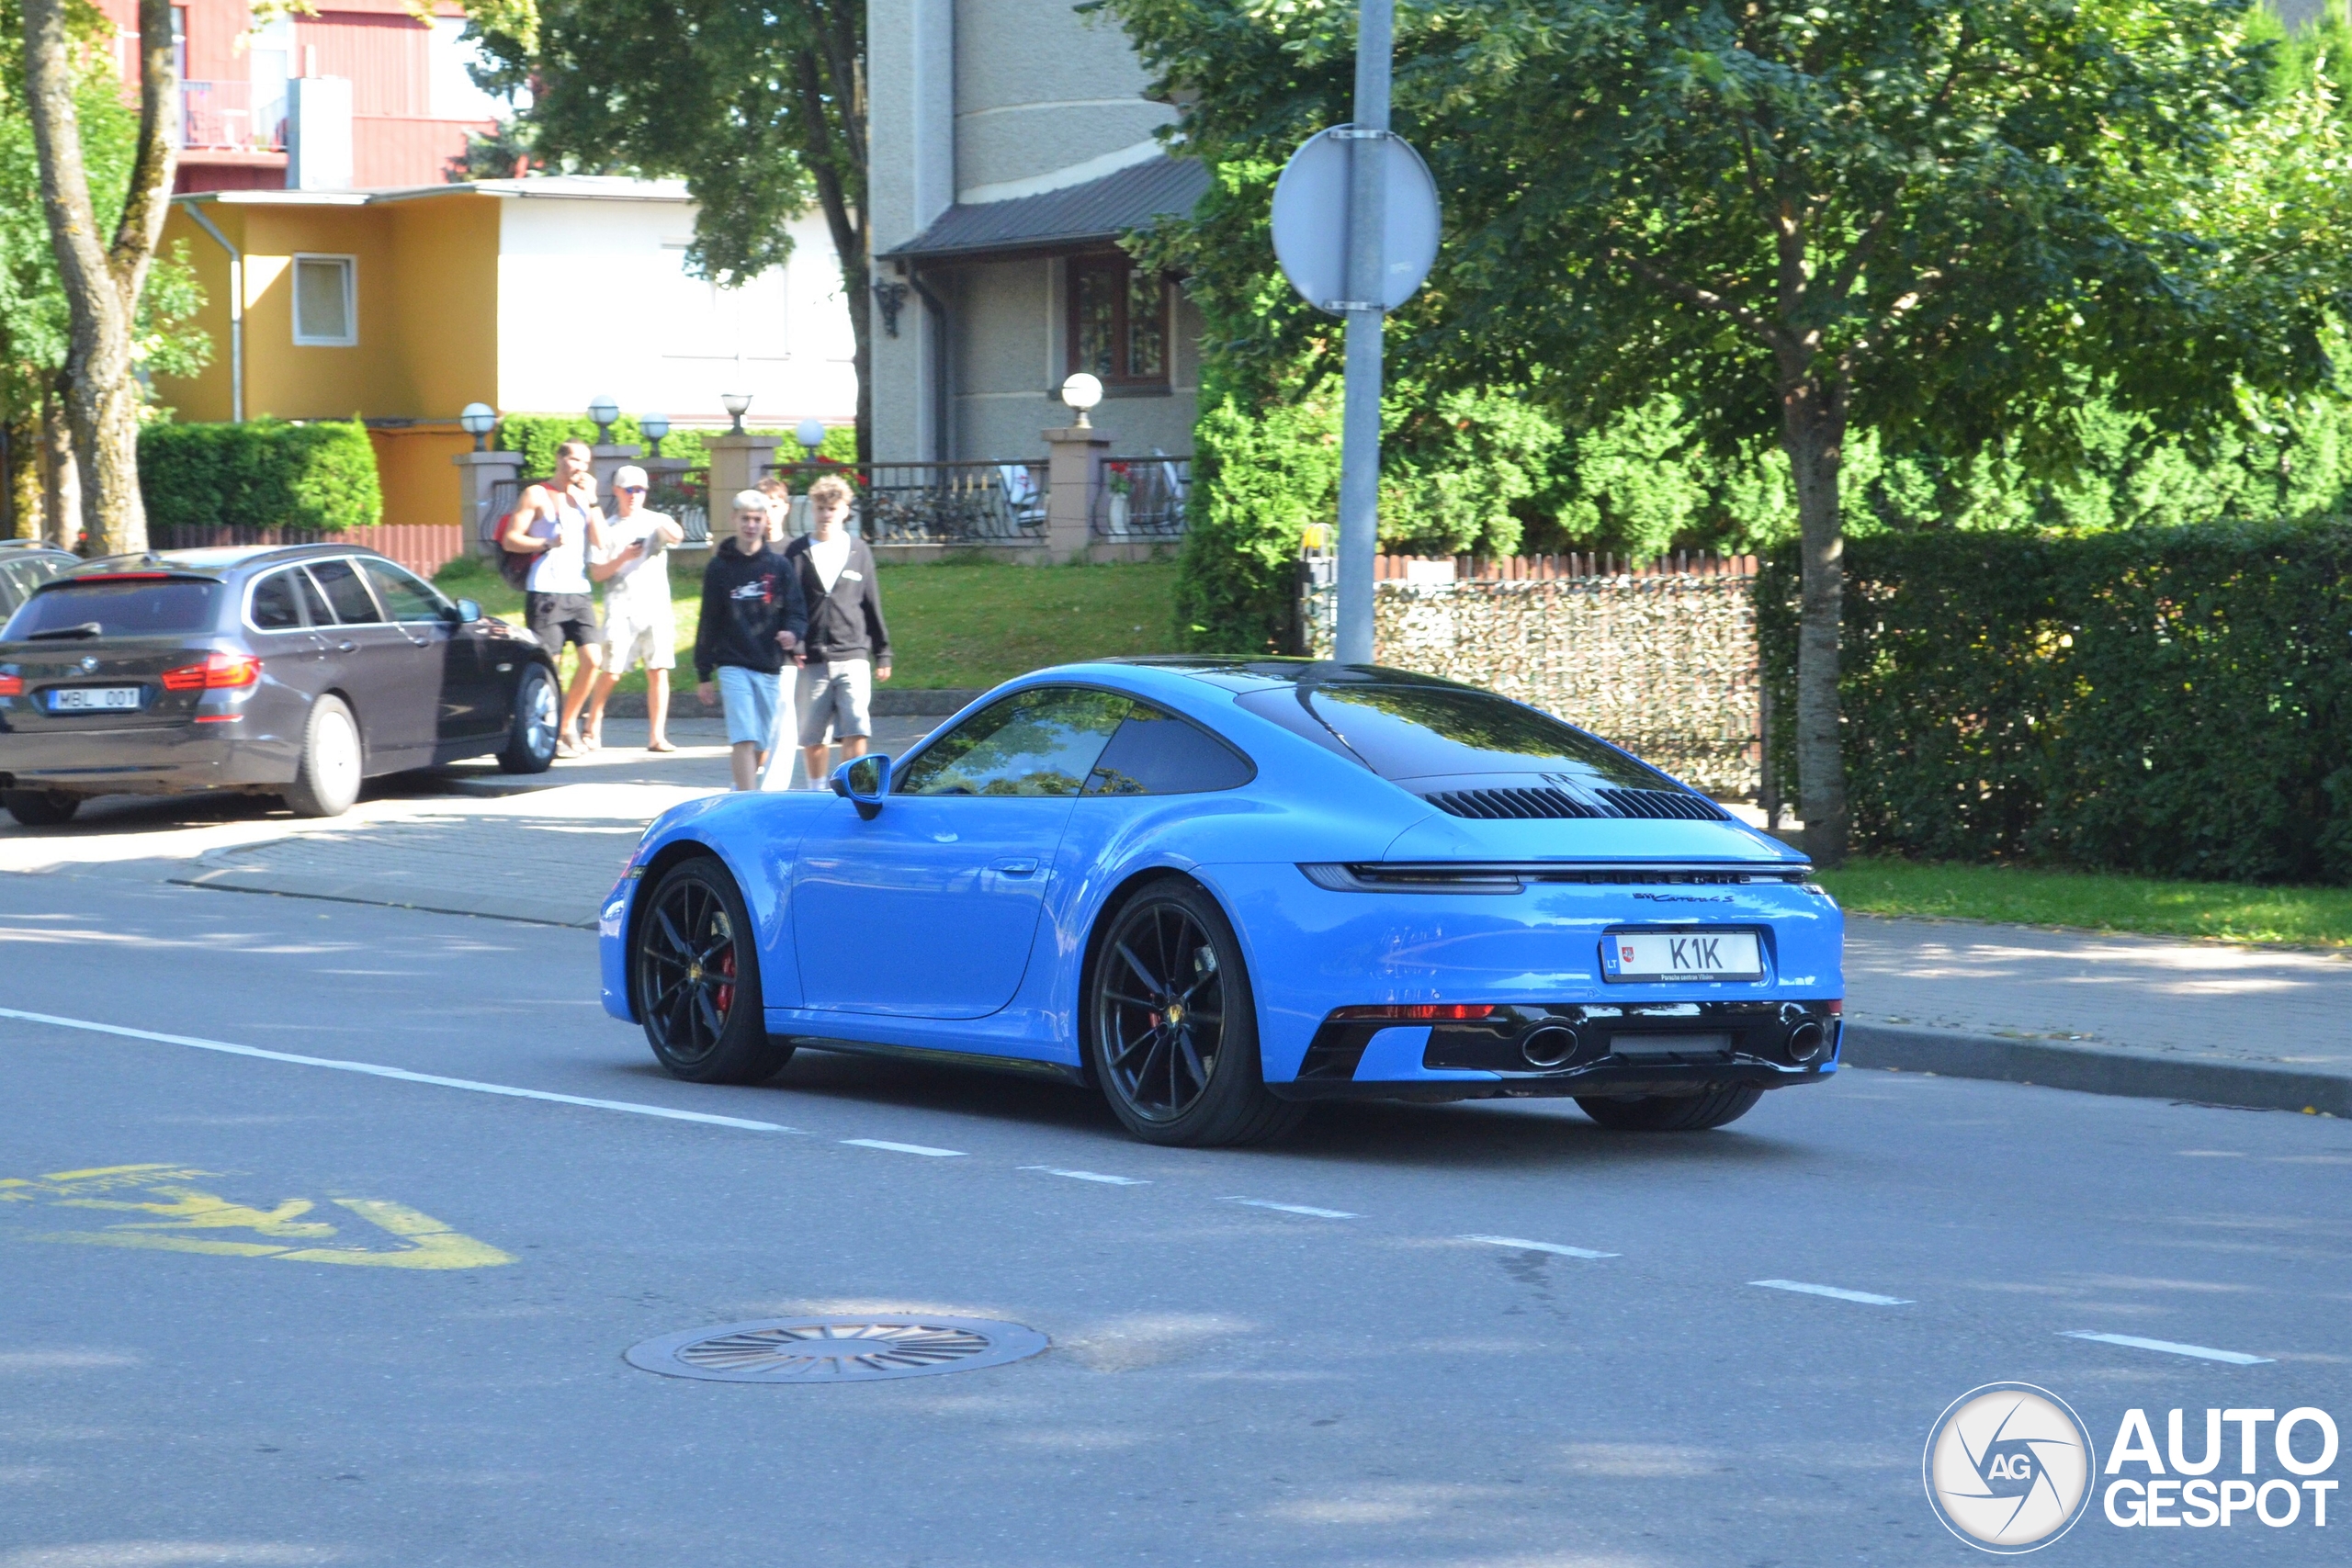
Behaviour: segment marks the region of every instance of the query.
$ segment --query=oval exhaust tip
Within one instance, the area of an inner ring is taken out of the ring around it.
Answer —
[[[1820,1022],[1808,1020],[1792,1029],[1788,1037],[1787,1049],[1790,1059],[1799,1065],[1808,1064],[1819,1057],[1826,1044],[1826,1032]]]
[[[1530,1065],[1540,1069],[1555,1068],[1566,1064],[1576,1053],[1577,1043],[1574,1031],[1561,1025],[1546,1025],[1532,1031],[1520,1042],[1522,1056]]]

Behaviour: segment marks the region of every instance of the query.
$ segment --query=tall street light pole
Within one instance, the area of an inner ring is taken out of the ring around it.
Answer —
[[[1383,239],[1386,218],[1383,142],[1389,133],[1394,0],[1361,0],[1350,159],[1346,268],[1345,386],[1342,464],[1340,489],[1336,657],[1342,663],[1372,663],[1374,657],[1374,613],[1383,381],[1384,271]]]

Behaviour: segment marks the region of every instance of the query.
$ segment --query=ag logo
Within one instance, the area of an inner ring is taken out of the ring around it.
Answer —
[[[1965,1542],[1993,1553],[2015,1554],[2037,1550],[2062,1536],[2082,1516],[2090,1499],[2096,1458],[2087,1431],[2069,1406],[2048,1391],[2025,1383],[1994,1383],[1970,1391],[1945,1410],[1931,1428],[1922,1462],[1928,1500],[1943,1524]]]

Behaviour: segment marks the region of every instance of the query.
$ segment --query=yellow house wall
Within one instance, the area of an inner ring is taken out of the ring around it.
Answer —
[[[232,416],[230,312],[230,259],[226,251],[175,205],[167,215],[163,245],[167,252],[182,246],[204,294],[204,303],[193,321],[211,340],[211,362],[194,378],[155,377],[156,396],[182,421],[225,422]],[[234,231],[223,228],[235,240]]]
[[[383,211],[364,208],[243,208],[246,257],[246,416],[292,419],[348,418],[357,415],[414,417],[402,392],[390,238]],[[297,252],[351,255],[356,258],[356,344],[352,346],[297,346],[292,340],[292,258]]]
[[[371,210],[390,222],[392,268],[389,280],[408,407],[399,412],[413,417],[452,420],[468,402],[498,400],[500,198],[466,194],[397,202]]]
[[[384,507],[381,520],[388,525],[460,525],[464,521],[460,471],[450,458],[471,448],[471,439],[453,423],[437,423],[401,429],[374,429],[369,432],[376,453]]]

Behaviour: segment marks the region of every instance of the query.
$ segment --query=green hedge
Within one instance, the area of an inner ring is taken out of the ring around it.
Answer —
[[[266,419],[239,423],[159,423],[141,428],[138,458],[141,487],[151,526],[225,525],[329,531],[373,525],[381,520],[382,502],[374,451],[364,426],[356,422],[315,422],[299,424]]]
[[[2185,878],[2352,884],[2352,525],[2333,522],[2132,530],[2070,538],[1978,532],[1891,536],[1849,542],[1841,660],[1841,705],[1855,843],[1866,852],[1953,861],[2040,861]],[[1758,588],[1758,626],[1775,710],[1774,756],[1792,799],[1797,570],[1792,551],[1770,559]]]
[[[513,415],[502,421],[494,442],[499,449],[524,453],[526,477],[552,474],[557,448],[567,440],[596,441],[597,428],[586,416]],[[695,468],[707,466],[707,442],[724,432],[715,429],[673,430],[661,444],[664,457],[688,459]],[[842,462],[855,461],[855,427],[831,426],[819,451],[822,456]],[[612,441],[650,448],[636,417],[624,415],[612,425]],[[797,461],[803,453],[791,431],[754,429],[751,432],[779,441],[778,461]]]
[[[1335,517],[1340,454],[1337,411],[1316,401],[1255,412],[1230,395],[1206,388],[1195,426],[1193,514],[1180,550],[1174,615],[1179,644],[1199,651],[1245,653],[1290,650],[1296,642],[1295,606],[1297,565],[1304,529]]]

